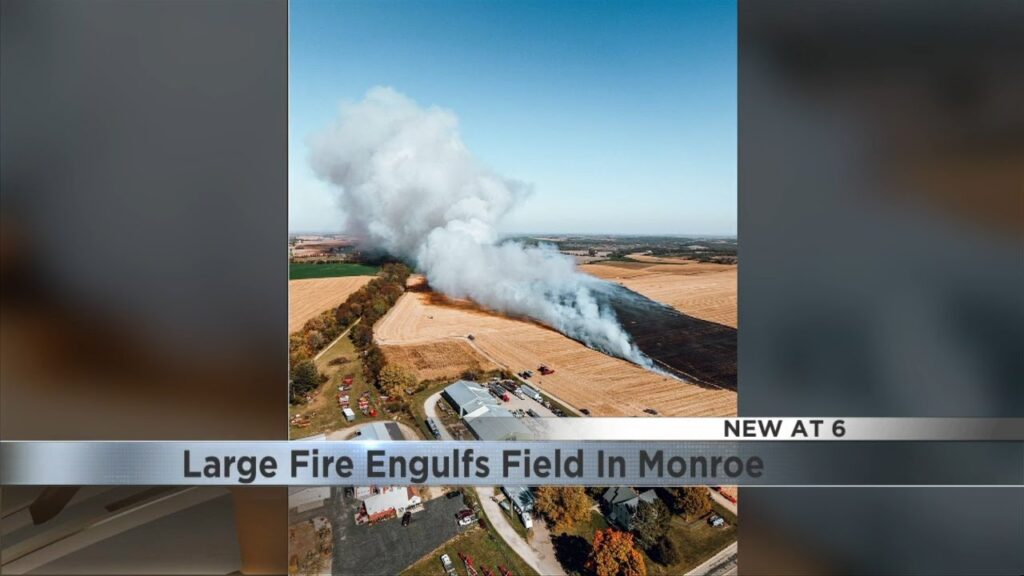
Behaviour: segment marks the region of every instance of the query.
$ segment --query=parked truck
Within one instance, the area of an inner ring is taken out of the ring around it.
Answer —
[[[455,567],[448,554],[444,554],[440,556],[440,560],[447,576],[457,576],[457,573]]]

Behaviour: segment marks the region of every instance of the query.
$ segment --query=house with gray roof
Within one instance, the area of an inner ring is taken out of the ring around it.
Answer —
[[[624,530],[631,530],[633,520],[641,502],[653,503],[657,498],[656,492],[652,489],[647,490],[638,494],[632,487],[611,487],[606,490],[602,497],[602,506],[609,521],[614,525]]]

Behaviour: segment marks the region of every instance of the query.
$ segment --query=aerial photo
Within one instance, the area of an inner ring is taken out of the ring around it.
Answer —
[[[291,440],[506,440],[526,438],[532,418],[735,416],[737,408],[736,13],[732,3],[653,2],[636,9],[625,3],[299,2],[291,2],[291,38],[288,274],[289,426]],[[367,486],[290,488],[290,573],[299,574],[519,575],[524,574],[735,574],[738,494],[734,487],[486,487]]]

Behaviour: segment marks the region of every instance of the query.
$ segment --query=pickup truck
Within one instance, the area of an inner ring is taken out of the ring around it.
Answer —
[[[457,576],[457,573],[455,567],[450,558],[448,554],[444,554],[439,558],[445,571],[447,576]]]

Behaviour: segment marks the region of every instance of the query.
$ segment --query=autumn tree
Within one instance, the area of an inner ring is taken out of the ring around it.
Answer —
[[[577,522],[582,522],[589,517],[592,503],[583,487],[542,486],[536,490],[536,499],[535,506],[536,510],[545,516],[559,530],[565,530],[570,528]]]
[[[386,364],[386,360],[381,350],[376,344],[371,342],[362,355],[364,374],[368,382],[378,385],[380,373]]]
[[[673,507],[679,512],[683,513],[689,517],[697,517],[702,516],[711,510],[711,499],[707,487],[703,486],[694,486],[690,487],[677,488],[672,491],[673,499]]]
[[[632,531],[636,539],[636,543],[645,550],[651,550],[669,531],[671,520],[671,515],[667,506],[660,499],[656,499],[651,502],[641,501],[633,518],[632,525]]]
[[[645,563],[642,553],[635,547],[633,535],[613,528],[609,528],[597,532],[594,537],[591,551],[587,561],[586,567],[597,576],[646,576],[647,572]]]
[[[364,349],[371,344],[373,340],[372,325],[368,325],[365,321],[352,327],[349,333],[349,337],[356,348],[360,350]]]
[[[414,375],[400,366],[393,364],[386,364],[380,371],[378,379],[380,388],[384,393],[390,397],[396,398],[400,397],[405,389],[414,387],[416,384],[416,379]]]

